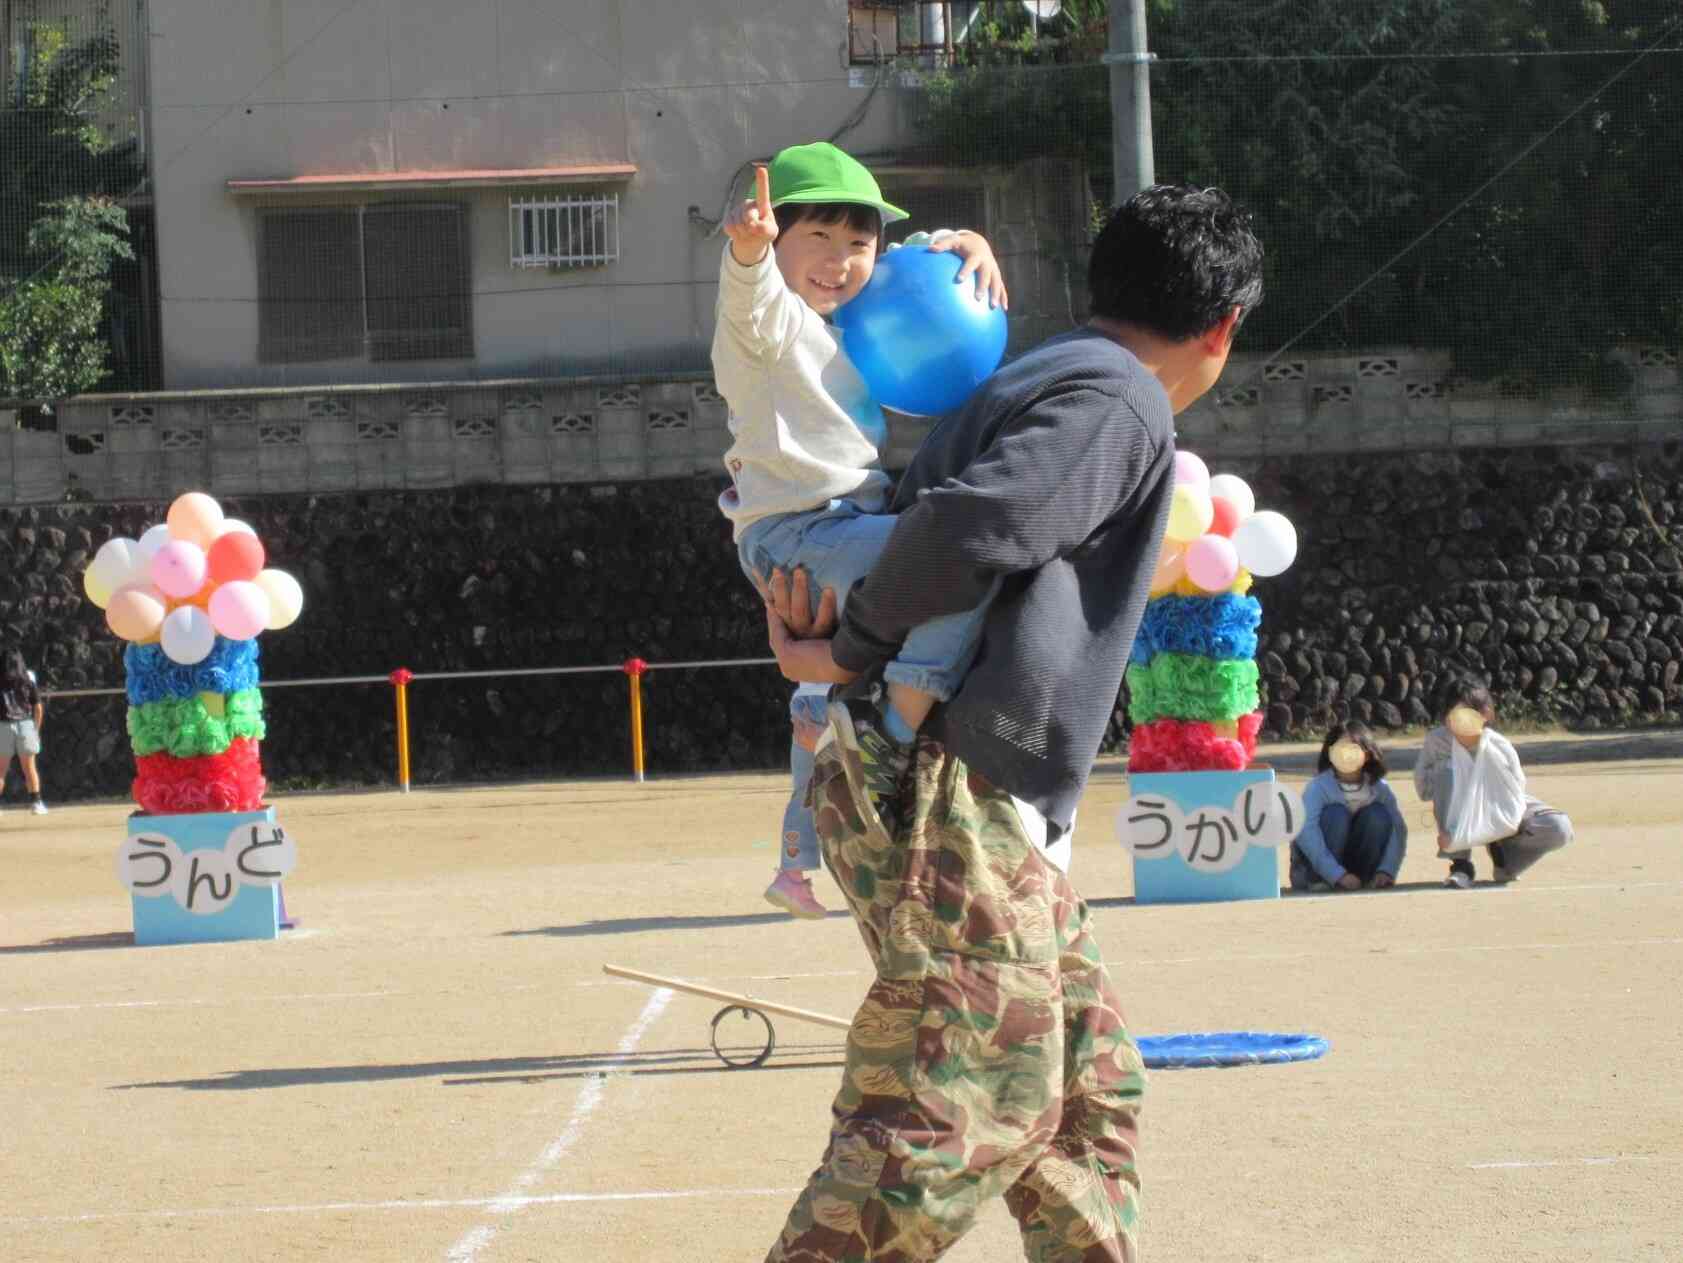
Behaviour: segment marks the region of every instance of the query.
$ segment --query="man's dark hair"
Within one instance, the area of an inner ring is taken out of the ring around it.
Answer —
[[[824,225],[845,224],[851,231],[882,237],[881,213],[874,207],[852,202],[829,202],[811,203],[785,202],[773,209],[780,230],[805,221],[815,221]]]
[[[1172,341],[1184,341],[1208,331],[1237,307],[1246,314],[1262,300],[1262,246],[1252,231],[1250,216],[1220,189],[1156,184],[1139,192],[1114,211],[1095,242],[1089,269],[1092,315],[1135,324]]]

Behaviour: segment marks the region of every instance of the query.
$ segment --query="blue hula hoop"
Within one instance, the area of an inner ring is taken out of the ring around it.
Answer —
[[[1162,1069],[1227,1067],[1294,1062],[1318,1059],[1328,1051],[1328,1041],[1316,1035],[1254,1032],[1217,1032],[1209,1033],[1138,1037],[1137,1042],[1147,1068]]]

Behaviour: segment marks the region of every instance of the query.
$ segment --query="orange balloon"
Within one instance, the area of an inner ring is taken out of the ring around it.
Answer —
[[[192,542],[204,550],[210,547],[224,518],[223,510],[215,499],[203,492],[188,492],[178,497],[171,505],[165,518],[170,538]]]
[[[1184,574],[1186,546],[1175,541],[1165,539],[1150,587],[1151,594],[1157,594],[1171,590]]]
[[[157,636],[166,612],[164,601],[160,594],[146,588],[126,587],[113,594],[106,608],[106,621],[112,632],[123,639],[138,643]]]

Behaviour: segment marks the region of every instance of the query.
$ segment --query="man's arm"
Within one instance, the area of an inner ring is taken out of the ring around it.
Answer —
[[[1084,385],[1053,389],[1012,422],[958,475],[920,493],[916,503],[902,513],[876,565],[848,598],[841,628],[831,646],[836,664],[861,674],[894,657],[910,630],[935,618],[974,609],[985,599],[996,577],[1035,569],[1081,545],[1128,500],[1158,455],[1145,423],[1123,398]]]

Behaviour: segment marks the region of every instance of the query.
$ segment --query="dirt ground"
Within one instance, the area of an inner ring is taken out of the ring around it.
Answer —
[[[724,1070],[707,1047],[716,1002],[604,978],[608,961],[846,1017],[865,987],[865,956],[847,916],[796,924],[762,903],[784,788],[778,776],[754,775],[286,797],[277,806],[302,856],[286,895],[302,926],[277,942],[139,949],[113,865],[127,810],[116,802],[0,817],[0,1261],[152,1261],[759,1261],[823,1147],[840,1061],[839,1033],[779,1019],[777,1053],[764,1070]],[[1683,1207],[1683,736],[1664,733],[1584,739],[1545,735],[1519,741],[1535,792],[1572,815],[1578,839],[1511,887],[1448,891],[1405,770],[1392,777],[1417,828],[1397,891],[1191,906],[1137,906],[1112,824],[1126,784],[1116,763],[1100,765],[1081,811],[1072,877],[1093,906],[1106,955],[1138,1033],[1252,1030],[1320,1033],[1332,1046],[1324,1060],[1290,1066],[1156,1072],[1145,1115],[1146,1258],[1156,1263],[1222,1260],[1677,1260]],[[960,1263],[1021,1259],[1011,1220],[997,1204],[947,1258]],[[1272,752],[1289,779],[1302,781],[1309,755],[1300,746]]]

